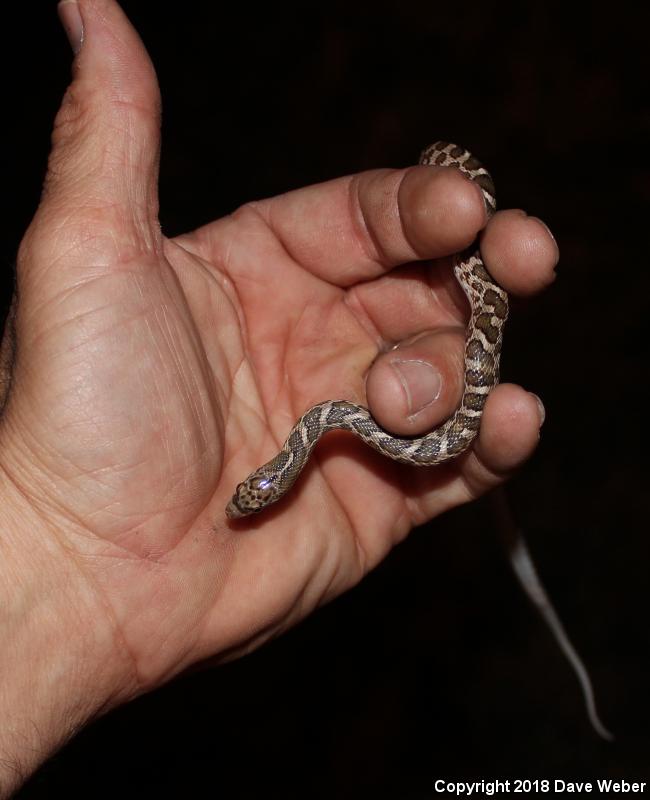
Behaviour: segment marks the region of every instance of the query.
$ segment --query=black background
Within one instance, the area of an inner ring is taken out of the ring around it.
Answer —
[[[603,718],[618,736],[612,745],[598,739],[585,720],[579,689],[561,654],[517,588],[506,563],[486,503],[460,509],[417,531],[356,589],[315,614],[294,631],[238,663],[183,678],[98,720],[46,764],[20,792],[19,798],[129,796],[258,798],[431,798],[435,779],[650,777],[647,454],[643,441],[648,414],[648,176],[647,15],[618,3],[600,11],[595,5],[400,2],[326,3],[296,11],[280,4],[152,3],[124,0],[123,6],[140,31],[158,70],[164,103],[161,208],[162,229],[171,236],[230,212],[243,202],[358,170],[414,163],[421,148],[438,137],[463,143],[492,169],[501,207],[519,207],[548,221],[562,253],[556,284],[542,297],[515,304],[506,336],[502,375],[542,395],[548,412],[540,451],[512,483],[508,494],[551,594],[592,673]],[[53,116],[69,78],[70,53],[51,1],[14,6],[4,22],[2,168],[5,208],[0,260],[6,299],[10,294],[16,248],[38,200]]]

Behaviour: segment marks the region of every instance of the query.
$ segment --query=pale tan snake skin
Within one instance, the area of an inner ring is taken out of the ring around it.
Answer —
[[[508,312],[508,295],[488,274],[477,246],[454,257],[454,273],[469,300],[471,312],[466,334],[464,372],[464,390],[459,408],[444,424],[424,436],[412,438],[394,436],[378,425],[367,408],[344,400],[325,401],[310,408],[295,424],[281,450],[272,460],[257,469],[238,486],[226,509],[227,516],[232,519],[260,512],[283,497],[293,486],[320,437],[331,430],[340,429],[352,432],[376,450],[394,460],[411,465],[435,466],[457,456],[468,448],[477,434],[487,396],[497,382],[503,330]],[[454,167],[481,187],[488,215],[492,215],[496,208],[494,185],[488,172],[468,151],[454,144],[438,141],[424,150],[419,164]]]

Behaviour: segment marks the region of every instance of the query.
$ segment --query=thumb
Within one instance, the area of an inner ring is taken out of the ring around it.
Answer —
[[[66,93],[55,121],[51,150],[41,203],[21,249],[28,270],[31,262],[40,261],[49,272],[55,270],[59,286],[64,270],[73,270],[75,283],[79,278],[79,267],[92,264],[94,270],[160,250],[161,235],[157,220],[158,208],[157,194],[160,117],[160,98],[154,69],[142,42],[115,0],[62,0],[59,4],[59,14],[76,54],[73,69],[73,81]]]
[[[450,416],[460,403],[463,386],[463,362],[464,352],[462,328],[448,327],[430,331],[426,331],[403,342],[377,359],[368,374],[366,384],[368,402],[373,414],[381,425],[400,435],[421,435],[431,430]]]

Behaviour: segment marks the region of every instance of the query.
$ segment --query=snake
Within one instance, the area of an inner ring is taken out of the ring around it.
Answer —
[[[307,410],[294,425],[277,455],[253,472],[238,485],[226,509],[227,518],[237,519],[261,512],[284,497],[294,485],[320,438],[332,430],[347,430],[384,456],[407,465],[430,467],[442,464],[466,451],[478,433],[487,397],[499,381],[499,363],[504,328],[508,314],[508,295],[490,275],[482,259],[479,247],[477,243],[453,256],[453,272],[469,301],[470,315],[466,329],[464,355],[464,386],[460,405],[446,422],[423,436],[411,437],[395,436],[378,424],[367,407],[345,400],[330,400],[318,403]],[[437,141],[422,152],[418,164],[455,168],[480,187],[489,219],[496,210],[494,183],[487,169],[465,148],[449,142]]]

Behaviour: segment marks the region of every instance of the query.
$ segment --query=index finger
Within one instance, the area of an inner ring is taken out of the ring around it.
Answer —
[[[436,258],[454,253],[470,245],[488,218],[480,187],[455,169],[431,166],[418,166],[400,170],[388,169],[369,171],[311,186],[255,203],[255,208],[291,256],[314,275],[333,284],[344,287],[380,276],[396,266],[410,261]]]
[[[197,229],[188,237],[182,237],[184,246],[198,249],[209,257],[223,237],[224,227],[235,221],[242,227],[242,220],[261,222],[279,246],[279,250],[316,277],[336,286],[344,288],[381,276],[400,264],[447,256],[470,245],[488,218],[480,188],[453,167],[417,166],[406,169],[385,169],[368,171],[295,190],[269,199],[247,203],[229,218],[221,219]]]

